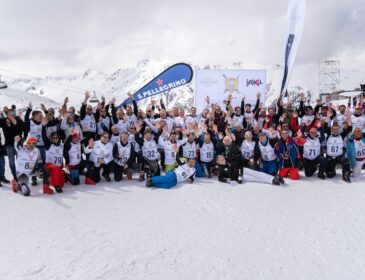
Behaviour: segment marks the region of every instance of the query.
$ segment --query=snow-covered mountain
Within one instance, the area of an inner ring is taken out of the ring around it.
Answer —
[[[33,95],[46,97],[60,104],[65,97],[70,98],[70,104],[79,106],[83,99],[85,90],[94,91],[99,99],[103,95],[106,97],[107,101],[113,97],[117,98],[117,103],[122,102],[127,96],[127,92],[134,92],[140,88],[166,68],[170,66],[163,62],[157,61],[143,60],[133,68],[118,69],[114,72],[109,74],[90,69],[78,75],[70,76],[58,76],[60,77],[49,76],[42,78],[24,78],[20,76],[17,78],[4,78],[10,88],[16,89]],[[290,84],[289,91],[296,93],[301,92],[310,92],[312,96],[318,96],[318,67],[311,65],[305,65],[294,68]],[[196,68],[219,69],[239,68],[248,69],[267,69],[268,96],[272,101],[279,93],[283,71],[282,65],[243,65],[240,61],[231,65],[218,65],[192,66]],[[164,95],[158,95],[153,98],[157,99],[163,97],[168,106],[190,107],[194,100],[194,79],[193,82],[188,86],[175,89]],[[365,71],[351,70],[341,69],[341,87],[348,89],[358,87],[361,81],[365,81]],[[149,100],[140,101],[140,106],[144,107]]]

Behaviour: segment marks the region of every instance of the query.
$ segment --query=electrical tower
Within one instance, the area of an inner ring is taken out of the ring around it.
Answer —
[[[319,66],[319,95],[327,95],[339,90],[340,88],[340,61],[338,60],[327,60],[325,61],[320,63]]]

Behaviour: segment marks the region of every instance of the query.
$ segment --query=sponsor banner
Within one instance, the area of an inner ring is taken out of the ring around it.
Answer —
[[[193,71],[190,65],[183,63],[179,63],[170,67],[157,76],[152,80],[135,93],[133,95],[136,101],[138,101],[173,89],[182,86],[189,84],[191,82],[193,75]],[[118,106],[123,106],[131,103],[131,100],[128,98],[122,103]]]
[[[257,93],[261,93],[261,102],[265,104],[266,88],[266,70],[221,70],[202,69],[196,70],[195,95],[195,105],[199,112],[206,107],[205,97],[209,96],[210,102],[217,103],[224,107],[223,100],[228,98],[228,95],[231,94],[233,98],[232,102],[233,106],[240,106],[243,95],[246,97],[245,104],[250,103],[253,107],[256,102],[256,97]]]
[[[284,68],[284,72],[281,89],[281,93],[285,93],[287,88],[290,77],[301,39],[303,30],[306,12],[306,0],[291,0],[289,4],[287,15],[287,23],[285,41],[285,53]]]

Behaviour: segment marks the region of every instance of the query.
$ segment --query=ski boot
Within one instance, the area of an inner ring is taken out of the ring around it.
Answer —
[[[96,185],[96,182],[91,179],[92,178],[86,177],[85,178],[85,184],[88,185]]]
[[[14,178],[11,182],[13,192],[16,193],[18,190],[18,183]]]
[[[54,194],[54,192],[51,188],[50,190],[49,183],[44,183],[43,186],[43,192],[44,194],[48,194],[50,195]]]
[[[103,175],[103,176],[107,182],[111,182],[111,179],[109,175]]]
[[[147,177],[146,183],[146,187],[150,188],[151,186],[152,188],[152,178],[151,177]]]
[[[32,176],[31,179],[31,184],[32,186],[36,186],[37,184],[37,177],[36,176]]]
[[[18,185],[18,189],[23,195],[24,196],[29,196],[30,194],[30,190],[28,186],[24,183],[22,183],[19,187]]]
[[[325,180],[325,176],[324,172],[321,172],[321,170],[318,174],[318,178],[322,180]]]
[[[348,182],[346,183],[351,183],[351,179],[350,178],[351,172],[347,172],[343,174],[343,181]]]
[[[141,172],[139,177],[139,181],[141,182],[145,180],[145,177],[144,172]]]
[[[280,181],[278,177],[276,176],[275,176],[272,181],[272,185],[276,185],[279,186],[280,185]]]

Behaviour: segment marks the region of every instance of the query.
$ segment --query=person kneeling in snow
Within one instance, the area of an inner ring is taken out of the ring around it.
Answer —
[[[51,139],[49,139],[47,135],[46,126],[48,121],[46,120],[42,121],[42,138],[45,145],[46,153],[46,163],[44,167],[43,193],[52,195],[54,192],[50,187],[51,184],[57,193],[62,193],[63,191],[62,189],[64,185],[65,181],[64,175],[62,170],[63,164],[63,156],[64,144],[61,142],[59,134],[56,132],[51,132]],[[49,177],[49,182],[47,181]]]
[[[33,137],[28,138],[24,146],[22,144],[20,136],[16,136],[14,146],[17,153],[16,166],[16,172],[17,178],[12,181],[12,186],[14,193],[19,191],[25,196],[30,196],[30,190],[28,186],[30,177],[35,174],[38,167],[38,163],[41,162],[41,156],[39,150],[35,148],[37,141],[37,139]]]
[[[178,155],[178,148],[176,148],[175,151],[177,155],[176,160],[179,166],[173,170],[168,171],[164,176],[155,176],[151,177],[147,173],[147,178],[146,187],[153,187],[169,189],[175,186],[179,183],[186,181],[193,183],[196,173],[196,169],[194,168],[196,160],[193,158],[189,159],[187,163],[181,161]]]
[[[73,185],[80,185],[80,175],[86,167],[87,169],[85,176],[85,185],[94,185],[97,183],[93,181],[92,177],[94,169],[94,164],[90,161],[82,159],[83,149],[83,145],[81,144],[80,135],[79,131],[73,129],[64,144],[64,156],[66,165],[69,172],[66,172],[66,179]]]

